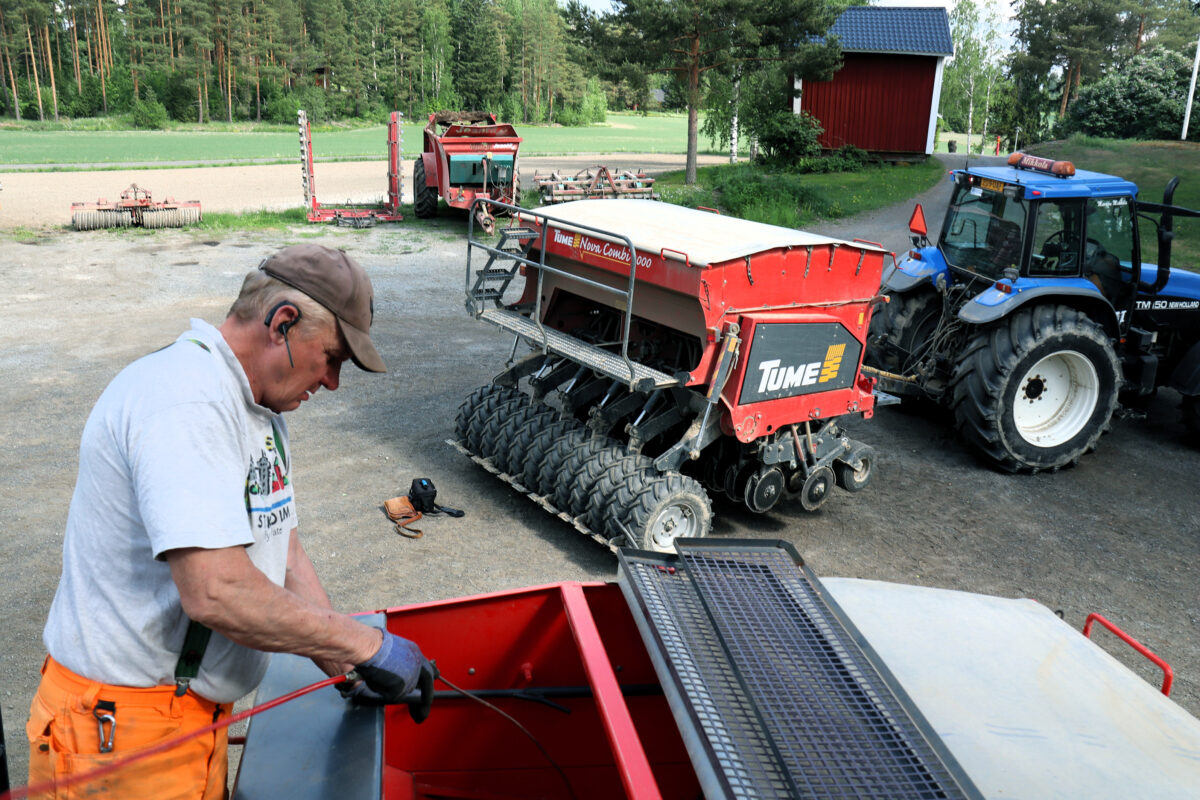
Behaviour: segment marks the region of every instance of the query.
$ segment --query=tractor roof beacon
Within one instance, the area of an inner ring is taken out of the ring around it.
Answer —
[[[1200,217],[1200,212],[1171,204],[1178,177],[1168,183],[1161,204],[1140,200],[1137,185],[1120,177],[1075,169],[1073,163],[1014,153],[1003,167],[975,167],[952,171],[953,192],[938,242],[930,243],[920,205],[910,223],[915,248],[883,275],[889,302],[873,316],[864,370],[880,377],[880,388],[904,396],[929,398],[951,408],[964,439],[1004,471],[1036,472],[1069,466],[1094,447],[1117,406],[1167,386],[1181,392],[1184,424],[1200,440],[1200,274],[1169,268],[1174,217]],[[1138,219],[1149,221],[1157,228],[1158,264],[1143,263]]]

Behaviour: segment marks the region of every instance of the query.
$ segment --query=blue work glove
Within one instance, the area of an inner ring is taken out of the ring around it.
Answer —
[[[383,631],[383,642],[375,655],[355,668],[365,683],[356,686],[348,692],[348,696],[364,704],[382,703],[386,704],[406,702],[407,696],[416,688],[424,670],[430,668],[428,661],[414,642]]]
[[[438,675],[436,664],[427,660],[421,667],[416,688],[403,699],[413,720],[418,724],[422,723],[430,714],[434,697],[434,682]],[[381,706],[386,704],[383,698],[361,680],[351,685],[342,684],[337,687],[345,699],[358,706]]]

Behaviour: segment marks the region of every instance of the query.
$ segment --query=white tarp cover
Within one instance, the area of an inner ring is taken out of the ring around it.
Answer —
[[[875,649],[985,797],[1038,799],[1200,798],[1200,721],[1039,603],[945,590],[853,579],[825,578],[822,583]],[[1098,633],[1117,647],[1126,647],[1105,631]]]
[[[835,243],[867,250],[880,250],[872,245],[847,242],[806,232],[688,208],[658,201],[629,199],[599,199],[577,201],[538,208],[535,212],[576,225],[584,225],[629,237],[638,251],[657,254],[664,249],[685,253],[690,263],[704,266],[753,255],[776,248],[818,246]]]

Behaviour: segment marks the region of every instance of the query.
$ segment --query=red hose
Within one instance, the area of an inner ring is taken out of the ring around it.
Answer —
[[[166,751],[183,743],[236,723],[319,689],[348,681],[349,675],[338,675],[309,685],[226,718],[157,745],[147,750],[125,758],[118,758],[111,763],[91,771],[29,786],[14,788],[0,795],[0,800],[16,800],[77,784],[93,781],[106,776],[137,762]]]

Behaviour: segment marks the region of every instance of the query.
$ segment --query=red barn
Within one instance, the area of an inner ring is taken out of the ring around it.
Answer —
[[[821,146],[832,150],[848,144],[885,156],[899,157],[932,153],[945,58],[954,55],[947,11],[940,7],[894,7],[860,6],[845,9],[829,31],[840,38],[844,62],[831,81],[796,81],[800,97],[793,101],[793,112],[806,111],[818,119],[825,130],[820,139]]]

